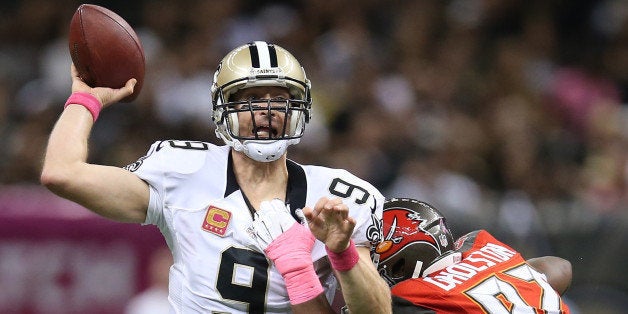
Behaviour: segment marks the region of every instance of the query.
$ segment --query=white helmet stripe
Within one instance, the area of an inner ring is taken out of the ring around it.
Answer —
[[[254,43],[257,49],[256,48],[259,57],[260,67],[263,68],[270,68],[271,66],[271,59],[268,45],[266,42],[260,41],[255,41]]]

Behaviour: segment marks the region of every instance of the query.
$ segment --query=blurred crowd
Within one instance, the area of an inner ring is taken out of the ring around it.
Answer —
[[[145,50],[147,74],[141,96],[131,104],[117,104],[103,111],[94,129],[90,157],[96,162],[123,167],[145,154],[151,142],[163,139],[187,139],[220,143],[212,131],[210,91],[213,73],[221,57],[235,46],[254,40],[273,42],[291,51],[305,68],[313,86],[314,116],[300,144],[290,148],[289,157],[299,162],[345,168],[376,185],[388,196],[412,196],[431,202],[446,212],[457,235],[478,228],[487,228],[506,237],[521,251],[532,255],[554,253],[559,249],[551,239],[566,233],[590,235],[609,228],[626,229],[628,212],[628,0],[573,1],[515,0],[401,0],[201,1],[128,1],[91,1],[109,8],[124,17],[136,29]],[[37,184],[44,147],[49,133],[70,91],[67,31],[72,14],[81,2],[70,0],[25,0],[0,3],[0,132],[4,143],[0,155],[0,184]]]

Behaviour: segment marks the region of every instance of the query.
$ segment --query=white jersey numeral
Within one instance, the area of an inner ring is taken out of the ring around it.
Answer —
[[[487,313],[502,314],[532,314],[536,313],[535,308],[529,305],[525,300],[525,298],[512,283],[508,282],[493,275],[468,290],[464,293],[484,308]],[[518,266],[503,273],[518,279],[531,283],[536,283],[541,289],[541,308],[548,313],[560,313],[560,296],[556,293],[545,279],[543,275],[526,264]],[[512,304],[512,308],[508,309],[505,304],[507,302]]]

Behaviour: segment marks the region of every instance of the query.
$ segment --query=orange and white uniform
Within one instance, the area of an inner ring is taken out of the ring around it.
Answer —
[[[558,294],[547,281],[545,275],[533,269],[517,251],[496,239],[485,230],[478,230],[470,233],[460,238],[456,244],[456,249],[462,253],[462,260],[422,278],[407,279],[392,287],[394,313],[418,313],[417,310],[424,310],[420,313],[446,313],[539,314],[569,314],[569,309]]]

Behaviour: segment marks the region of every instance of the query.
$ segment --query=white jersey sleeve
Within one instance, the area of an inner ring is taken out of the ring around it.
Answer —
[[[317,202],[319,198],[324,196],[330,198],[338,197],[342,199],[344,204],[348,206],[349,210],[349,215],[356,220],[356,224],[352,238],[357,246],[365,246],[369,247],[373,244],[381,240],[381,228],[379,222],[382,216],[384,197],[373,185],[343,169],[335,169],[317,166],[303,166],[306,170],[308,181],[308,203],[313,205]]]
[[[204,142],[192,141],[168,140],[153,143],[145,156],[124,168],[134,173],[150,185],[150,201],[145,224],[154,224],[161,228],[165,227],[164,208],[166,204],[174,204],[186,208],[196,208],[204,206],[212,199],[223,197],[227,164],[227,156],[230,148],[226,146],[218,146]]]

